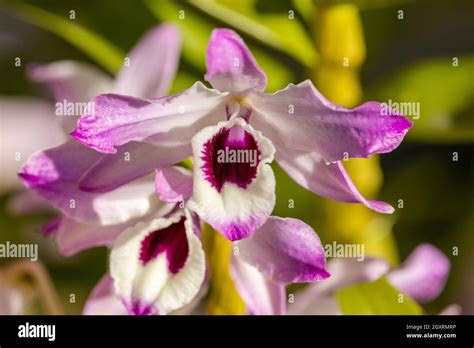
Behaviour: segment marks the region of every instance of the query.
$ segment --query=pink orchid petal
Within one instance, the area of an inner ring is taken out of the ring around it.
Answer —
[[[414,250],[400,267],[391,271],[387,276],[391,284],[418,302],[428,302],[436,298],[442,291],[445,285],[450,269],[450,261],[441,251],[431,244],[424,243],[420,245]]]
[[[55,118],[55,122],[59,122],[65,131],[68,133],[74,130],[80,113],[76,114],[75,110],[79,109],[78,105],[82,105],[81,108],[87,107],[89,101],[93,99],[96,95],[108,92],[112,89],[113,79],[97,68],[88,64],[71,61],[58,61],[51,63],[42,65],[38,64],[29,65],[27,71],[30,78],[37,82],[46,84],[53,93],[56,101],[56,110],[51,115],[52,118],[58,110],[62,109],[61,114]],[[73,108],[69,109],[71,105]]]
[[[113,281],[109,274],[105,274],[99,281],[84,305],[83,315],[127,315],[128,313],[120,298],[116,296],[114,292]]]
[[[145,34],[143,37],[128,55],[127,65],[122,68],[118,75],[113,89],[114,93],[133,96],[143,98],[154,98],[164,96],[169,89],[178,67],[181,44],[180,34],[177,27],[172,24],[164,24],[155,27]]]
[[[122,223],[132,218],[143,216],[155,209],[160,203],[154,192],[154,181],[152,176],[144,177],[114,190],[103,193],[92,193],[79,190],[78,181],[82,176],[103,154],[85,148],[80,144],[74,141],[70,141],[62,145],[42,152],[38,152],[31,156],[20,172],[20,177],[26,186],[48,201],[67,216],[85,223],[95,223],[103,225],[112,225]]]
[[[156,170],[155,183],[156,192],[161,201],[168,203],[177,203],[188,199],[192,194],[193,189],[192,172],[184,168],[175,166],[175,167],[160,168]]]
[[[249,120],[256,128],[267,131],[274,134],[266,134],[272,141],[277,140],[284,147],[305,152],[316,152],[327,163],[338,161],[348,157],[361,157],[366,158],[373,154],[386,153],[396,149],[412,124],[408,119],[399,115],[386,116],[382,114],[381,103],[369,102],[353,109],[345,108],[332,103],[323,97],[316,89],[308,79],[297,85],[290,84],[284,89],[272,94],[258,93],[253,93],[247,97],[255,113]]]
[[[214,29],[208,47],[206,60],[207,68],[205,79],[211,83],[213,87],[222,91],[227,91],[237,93],[241,93],[251,89],[263,91],[266,88],[267,78],[264,72],[260,69],[251,53],[239,35],[233,31],[228,29]]]
[[[131,142],[119,147],[116,154],[103,154],[83,175],[79,181],[79,186],[81,190],[92,192],[105,192],[114,189],[153,172],[158,167],[170,166],[191,155],[191,150],[189,146],[173,147],[154,146],[150,144],[139,142]]]
[[[202,83],[198,82],[182,93],[158,99],[147,100],[111,94],[101,95],[94,99],[95,110],[93,115],[84,115],[79,119],[77,128],[72,134],[76,139],[85,145],[98,151],[106,153],[117,153],[116,147],[132,141],[141,141],[160,146],[181,146],[188,145],[193,135],[199,130],[210,124],[214,124],[225,116],[225,102],[228,96],[215,90],[209,90]]]
[[[116,238],[124,231],[128,228],[133,226],[142,221],[147,221],[157,217],[162,217],[171,212],[174,208],[175,204],[166,204],[158,203],[157,207],[149,214],[135,218],[130,219],[122,223],[106,226],[95,223],[85,223],[66,217],[62,217],[56,236],[56,244],[60,253],[65,256],[71,256],[85,249],[102,246],[110,248],[114,245]]]
[[[243,261],[238,257],[234,256],[231,258],[230,271],[231,275],[239,294],[244,301],[249,314],[258,315],[281,315],[286,313],[286,298],[285,285],[274,282],[268,279],[254,267]]]
[[[326,270],[325,252],[318,236],[310,226],[299,220],[291,218],[283,218],[271,216],[261,228],[253,236],[235,243],[239,248],[239,257],[256,268],[267,277],[275,282],[286,283],[309,282],[318,281],[329,277],[330,275]]]
[[[47,64],[33,64],[29,66],[27,71],[28,75],[33,81],[46,84],[52,91],[57,102],[63,102],[64,100],[72,102],[88,102],[96,95],[110,91],[112,87],[112,78],[107,75],[99,69],[91,65],[78,62],[64,60],[66,61],[58,61]]]
[[[129,223],[107,226],[103,226],[96,224],[90,224],[82,223],[67,217],[63,217],[56,235],[56,242],[59,253],[64,256],[71,256],[83,250],[94,247],[103,246],[112,247],[115,240],[118,236],[121,233],[127,228],[138,222],[137,219],[131,219]]]

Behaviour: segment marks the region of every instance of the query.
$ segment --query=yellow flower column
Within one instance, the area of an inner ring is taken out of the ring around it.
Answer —
[[[362,100],[362,89],[360,81],[360,69],[365,59],[366,52],[362,25],[359,10],[354,4],[314,0],[317,10],[314,31],[314,36],[320,57],[319,63],[313,73],[316,87],[323,95],[334,103],[348,107],[358,106]],[[364,243],[366,254],[383,256],[393,263],[397,263],[397,254],[391,230],[392,224],[390,220],[373,212],[361,204],[347,204],[327,200],[326,204],[328,227],[328,231],[338,242],[347,243]],[[377,156],[373,156],[369,159],[350,159],[343,163],[361,192],[365,196],[371,198],[375,197],[382,183],[382,174]]]

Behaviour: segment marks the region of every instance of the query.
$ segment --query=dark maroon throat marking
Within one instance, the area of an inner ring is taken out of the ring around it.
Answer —
[[[260,151],[256,140],[252,134],[235,125],[231,129],[223,128],[209,140],[204,145],[201,158],[204,162],[202,169],[206,180],[220,193],[225,183],[231,183],[241,188],[245,189],[250,185],[257,175],[257,170],[260,159]]]
[[[142,264],[145,265],[157,257],[161,253],[165,252],[167,258],[169,271],[173,274],[178,273],[185,263],[189,254],[189,247],[186,234],[185,225],[185,217],[182,217],[180,221],[167,227],[150,233],[142,240],[139,258]]]

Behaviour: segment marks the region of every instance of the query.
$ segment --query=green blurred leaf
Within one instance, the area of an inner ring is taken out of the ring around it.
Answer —
[[[204,17],[191,8],[187,9],[185,5],[182,6],[178,3],[170,1],[156,0],[145,0],[145,3],[153,14],[161,21],[173,21],[181,30],[183,41],[182,57],[188,63],[203,72],[206,70],[205,63],[207,46],[210,36],[212,30],[218,26],[217,24]],[[282,88],[287,84],[292,81],[293,74],[284,63],[280,62],[271,55],[256,46],[249,44],[250,49],[256,58],[259,64],[266,73],[268,77],[268,82],[267,91],[273,91]]]
[[[423,313],[421,307],[405,295],[403,295],[403,302],[399,302],[400,292],[391,286],[385,278],[381,278],[375,281],[359,284],[339,290],[336,294],[343,314],[352,315],[420,315]]]
[[[279,6],[274,2],[268,3],[260,2],[262,4],[274,8],[278,8],[279,11],[266,12],[258,10],[259,1],[253,0],[242,0],[238,1],[226,0],[191,0],[190,3],[207,14],[235,28],[249,36],[267,45],[279,50],[283,51],[310,69],[316,63],[317,55],[311,38],[307,33],[295,14],[295,9],[289,1],[287,5],[283,2],[284,7]]]
[[[108,41],[97,34],[83,27],[73,20],[66,17],[62,17],[39,8],[28,4],[16,2],[9,2],[7,7],[22,19],[41,28],[59,36],[88,55],[92,59],[105,69],[112,73],[118,71],[123,63],[124,53]]]
[[[412,139],[431,142],[474,142],[474,119],[472,115],[474,104],[474,57],[470,56],[459,57],[459,66],[453,67],[451,58],[442,58],[426,60],[402,69],[396,72],[370,90],[371,99],[387,102],[411,102],[420,103],[420,119],[414,119],[414,125],[407,135]]]

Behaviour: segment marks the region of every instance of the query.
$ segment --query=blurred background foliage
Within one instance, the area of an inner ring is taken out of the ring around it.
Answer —
[[[352,1],[310,0],[193,0],[189,1],[135,0],[65,1],[38,0],[34,1],[0,1],[0,95],[29,95],[52,99],[51,93],[27,80],[24,70],[28,63],[70,59],[92,63],[112,74],[119,69],[127,52],[147,29],[160,22],[171,21],[180,27],[184,41],[180,68],[171,92],[181,91],[197,80],[203,80],[206,47],[212,28],[232,27],[243,37],[268,76],[268,91],[275,91],[290,83],[310,78],[328,99],[346,106],[354,106],[368,100],[420,103],[420,118],[415,120],[405,142],[393,153],[368,160],[351,160],[344,163],[363,193],[369,198],[377,198],[390,202],[397,210],[392,216],[381,216],[360,205],[335,203],[317,196],[297,185],[275,164],[277,180],[277,202],[274,214],[299,218],[312,225],[325,243],[339,242],[366,243],[366,254],[383,256],[393,265],[399,264],[421,242],[433,243],[451,258],[452,270],[445,290],[439,298],[424,308],[425,313],[436,313],[450,303],[460,303],[464,313],[474,313],[472,269],[474,265],[473,163],[474,119],[474,21],[474,3],[470,0],[443,1],[439,0],[356,0]],[[15,216],[8,212],[8,194],[0,198],[0,241],[39,243],[41,257],[51,275],[66,313],[79,313],[88,294],[107,267],[107,251],[103,248],[86,251],[68,259],[57,254],[52,237],[46,238],[38,232],[51,215]],[[232,250],[225,240],[206,240],[211,249],[210,263],[219,280],[213,281],[209,300],[211,313],[241,313],[243,308],[222,265]],[[362,303],[364,294],[380,299],[394,291],[386,281],[348,290],[338,295],[345,312],[393,313],[390,309],[379,311],[376,307],[385,306],[376,300],[372,309],[356,308],[350,303]],[[417,313],[422,310],[413,303],[407,303],[406,313]],[[19,68],[14,66],[14,57],[21,57],[23,64]],[[459,247],[459,256],[452,256],[453,247]],[[76,294],[75,303],[71,303],[69,294]],[[71,9],[75,12],[75,20],[69,18]],[[350,63],[347,67],[341,63],[346,57]],[[458,153],[458,161],[453,161],[453,152]]]

